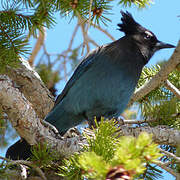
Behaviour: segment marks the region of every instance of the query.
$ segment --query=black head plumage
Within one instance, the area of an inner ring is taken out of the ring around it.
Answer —
[[[120,11],[122,15],[121,21],[123,22],[120,24],[118,24],[119,28],[119,30],[123,32],[127,35],[130,35],[138,33],[144,32],[146,29],[140,25],[140,24],[135,21],[131,14],[127,11],[126,12],[126,13],[122,11]]]
[[[121,19],[122,23],[117,25],[119,26],[119,29],[120,31],[124,32],[126,36],[130,36],[131,42],[135,43],[139,49],[145,59],[147,63],[148,61],[156,51],[165,48],[171,48],[176,47],[170,44],[164,43],[158,40],[154,33],[149,30],[145,28],[135,21],[131,14],[127,11],[125,12],[121,11],[122,18]],[[130,39],[128,38],[127,38],[128,40]]]

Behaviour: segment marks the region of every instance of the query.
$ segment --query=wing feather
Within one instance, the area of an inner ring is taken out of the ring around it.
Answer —
[[[69,80],[61,93],[57,98],[55,102],[55,103],[54,107],[62,101],[63,99],[67,94],[69,90],[80,77],[87,71],[97,58],[100,53],[100,52],[103,47],[104,46],[100,47],[91,52],[86,57],[78,66],[74,72],[72,76]]]

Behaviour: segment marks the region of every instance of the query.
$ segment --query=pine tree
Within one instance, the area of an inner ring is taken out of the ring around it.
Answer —
[[[112,40],[114,40],[113,36],[107,31],[103,29],[102,25],[108,26],[109,19],[108,16],[112,10],[112,0],[33,0],[17,0],[10,2],[5,0],[1,2],[0,19],[0,82],[7,83],[0,91],[0,138],[1,147],[6,147],[11,139],[16,138],[17,134],[12,129],[11,124],[18,132],[22,136],[31,144],[36,144],[32,150],[32,157],[27,161],[13,161],[0,157],[3,160],[0,165],[0,179],[17,179],[19,172],[19,166],[21,170],[26,169],[31,177],[45,179],[58,179],[65,177],[68,179],[107,179],[112,180],[117,178],[128,179],[155,179],[161,176],[162,171],[158,167],[168,171],[178,179],[179,175],[179,151],[178,142],[180,123],[180,118],[179,114],[180,110],[180,96],[179,65],[180,43],[177,47],[172,59],[167,62],[163,61],[154,66],[144,68],[135,93],[128,106],[132,106],[132,101],[140,111],[142,120],[140,121],[136,120],[137,112],[129,107],[123,114],[124,120],[118,124],[114,120],[106,121],[102,120],[100,124],[97,124],[97,129],[89,130],[85,130],[82,136],[71,130],[65,138],[65,142],[58,139],[54,140],[52,134],[45,135],[41,134],[42,137],[37,144],[37,138],[32,137],[26,138],[30,134],[31,130],[22,131],[17,124],[13,123],[13,119],[22,118],[24,122],[31,122],[26,119],[27,115],[21,113],[23,107],[31,107],[26,112],[33,121],[40,122],[50,110],[53,105],[53,96],[56,96],[56,84],[60,81],[67,79],[74,68],[78,63],[79,53],[88,54],[91,45],[98,46],[98,44],[89,37],[88,32],[89,28],[93,27],[103,33]],[[77,23],[67,50],[55,55],[49,54],[44,44],[45,29],[52,28],[56,23],[55,13],[59,13],[61,18],[70,17],[70,19],[77,19]],[[118,6],[130,7],[134,5],[138,8],[144,8],[151,4],[151,0],[118,0]],[[77,47],[72,46],[78,28],[81,28],[82,32],[83,42]],[[143,91],[149,82],[154,80],[156,82],[161,81],[149,92]],[[32,52],[30,52],[29,41],[31,37],[37,38],[37,42]],[[43,54],[39,59],[35,61],[36,56],[41,47],[43,47]],[[81,142],[82,146],[72,146],[73,142]],[[17,98],[17,104],[13,104],[12,98]],[[12,97],[7,95],[12,87]],[[38,102],[37,95],[41,96],[41,103]],[[29,66],[25,60],[23,60],[29,57]],[[37,88],[36,94],[30,89]],[[61,146],[60,154],[56,148]],[[70,71],[67,71],[67,66],[71,66]],[[41,78],[39,78],[35,71],[37,71]],[[32,125],[32,132],[36,125]],[[66,147],[70,141],[71,146]],[[156,77],[159,73],[160,75],[156,80]],[[146,130],[146,133],[139,133]]]

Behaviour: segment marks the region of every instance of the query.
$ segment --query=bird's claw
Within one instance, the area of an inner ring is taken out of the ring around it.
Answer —
[[[62,136],[65,138],[71,138],[77,136],[81,135],[80,134],[80,133],[76,127],[72,128],[71,128]]]
[[[48,122],[46,121],[42,121],[42,124],[46,127],[50,129],[52,132],[53,130],[53,133],[57,135],[58,133],[59,135],[59,133],[55,126],[54,126]]]
[[[116,118],[115,119],[115,120],[119,126],[124,125],[125,124],[124,119],[121,115],[120,117]]]

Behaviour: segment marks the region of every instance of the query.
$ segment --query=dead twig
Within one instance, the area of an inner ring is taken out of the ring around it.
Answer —
[[[29,59],[30,60],[28,60],[30,65],[33,66],[35,58],[40,50],[42,45],[43,45],[45,38],[45,28],[42,28],[39,32],[39,36],[34,47],[31,55]]]

